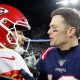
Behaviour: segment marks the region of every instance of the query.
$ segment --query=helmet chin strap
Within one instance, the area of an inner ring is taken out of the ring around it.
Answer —
[[[26,51],[21,47],[17,46],[14,50],[17,52],[21,55]]]
[[[15,51],[17,51],[21,56],[25,51],[28,55],[29,54],[28,50],[30,45],[30,39],[25,37],[26,38],[26,42],[28,42],[27,47],[25,50],[24,48],[19,46],[19,44],[16,46]]]
[[[25,51],[28,55],[30,53],[28,51],[30,43],[30,39],[29,38],[25,38],[28,40],[26,40],[28,43],[26,50],[22,47],[18,46],[20,45],[18,43],[15,49],[15,51],[19,53],[21,56]]]

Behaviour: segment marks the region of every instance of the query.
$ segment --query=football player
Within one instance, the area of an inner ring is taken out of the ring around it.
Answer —
[[[51,15],[51,19],[52,18],[50,23],[50,27],[48,31],[49,36],[50,40],[50,44],[52,47],[47,49],[43,54],[42,57],[37,64],[36,67],[39,72],[45,76],[45,77],[39,77],[39,79],[37,80],[80,80],[80,46],[78,42],[78,40],[80,29],[80,17],[78,13],[79,13],[76,9],[68,8],[59,8],[55,10],[54,10]],[[47,79],[45,79],[46,76]]]
[[[30,30],[31,27],[30,27],[28,22],[26,18],[21,11],[12,6],[5,4],[0,4],[0,75],[5,76],[16,79],[17,80],[23,80],[24,78],[27,79],[32,79],[33,75],[29,70],[26,63],[25,63],[23,59],[20,55],[21,54],[16,53],[13,49],[15,49],[18,45],[18,47],[23,45],[26,40],[24,36],[23,35],[22,29],[23,30]],[[20,42],[21,40],[22,38],[22,42]]]

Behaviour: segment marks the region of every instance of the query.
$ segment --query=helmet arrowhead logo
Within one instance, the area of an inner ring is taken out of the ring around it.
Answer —
[[[0,7],[0,15],[2,15],[9,12],[7,9]]]

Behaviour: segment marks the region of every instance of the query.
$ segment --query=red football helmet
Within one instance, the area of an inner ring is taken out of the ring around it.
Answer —
[[[13,36],[12,30],[14,30],[16,32],[15,26],[18,26],[18,28],[26,30],[30,30],[30,27],[26,18],[22,13],[22,12],[17,9],[16,8],[6,4],[0,4],[0,47],[1,45],[1,44],[7,47],[13,44],[16,44],[16,39],[14,39],[14,34]]]

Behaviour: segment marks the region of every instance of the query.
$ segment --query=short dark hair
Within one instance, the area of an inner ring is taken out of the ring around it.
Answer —
[[[77,9],[69,8],[59,8],[55,10],[51,13],[51,18],[56,15],[61,15],[64,19],[67,24],[71,26],[76,28],[77,37],[79,35],[80,29],[80,18],[79,14],[80,14],[78,10]]]

